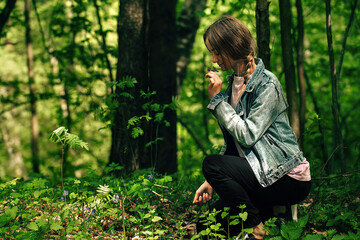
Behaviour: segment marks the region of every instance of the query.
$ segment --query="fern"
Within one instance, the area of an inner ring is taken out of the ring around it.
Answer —
[[[76,135],[68,133],[68,130],[64,127],[62,126],[55,130],[54,130],[50,136],[50,140],[55,143],[60,143],[64,146],[70,146],[72,149],[83,148],[87,150],[89,150],[88,145],[89,144],[83,141]]]

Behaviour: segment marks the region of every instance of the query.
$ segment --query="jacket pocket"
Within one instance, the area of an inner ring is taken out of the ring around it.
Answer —
[[[275,139],[272,138],[270,134],[267,134],[265,135],[267,140],[268,140],[269,144],[273,146],[272,148],[275,152],[279,152],[274,154],[277,155],[279,158],[278,154],[281,153],[282,157],[283,158],[287,159],[288,158],[288,154],[286,152]]]

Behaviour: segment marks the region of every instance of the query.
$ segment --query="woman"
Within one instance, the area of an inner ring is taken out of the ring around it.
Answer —
[[[252,239],[262,239],[266,233],[262,228],[263,223],[273,205],[287,205],[299,203],[306,198],[310,189],[310,167],[299,148],[293,131],[289,124],[288,118],[286,113],[287,105],[281,85],[275,75],[266,69],[261,59],[254,58],[255,42],[246,26],[240,21],[233,17],[227,16],[218,20],[209,27],[204,35],[204,41],[213,58],[213,62],[218,64],[223,71],[232,69],[235,73],[227,78],[229,84],[226,92],[221,92],[222,80],[215,71],[210,71],[204,76],[210,79],[208,90],[211,101],[207,107],[217,119],[224,136],[225,144],[220,155],[211,155],[206,157],[203,162],[203,172],[206,180],[196,192],[193,203],[198,204],[207,203],[212,197],[215,190],[221,199],[212,206],[219,210],[228,205],[231,213],[235,213],[239,210],[238,206],[245,204],[248,217],[244,224],[245,228],[253,228]],[[238,234],[241,230],[238,225],[230,230],[232,235]]]

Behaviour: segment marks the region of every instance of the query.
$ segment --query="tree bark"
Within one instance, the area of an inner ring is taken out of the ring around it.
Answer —
[[[341,170],[344,173],[346,169],[346,163],[345,163],[343,147],[343,142],[340,123],[339,119],[340,113],[339,114],[338,91],[338,80],[336,72],[334,56],[332,37],[331,22],[331,9],[330,0],[325,0],[326,8],[326,26],[328,47],[330,68],[330,75],[332,86],[332,102],[333,124],[333,154],[331,158],[330,165],[330,172],[333,173],[335,166],[335,158],[340,162]]]
[[[293,55],[292,43],[291,36],[291,20],[292,22],[290,0],[279,0],[280,12],[281,35],[282,51],[284,71],[285,75],[287,100],[289,105],[289,117],[290,123],[294,131],[297,138],[299,138],[300,134],[299,109],[298,106],[298,97],[296,84],[295,69]]]
[[[270,61],[270,59],[271,55],[269,46],[270,40],[270,31],[269,12],[269,8],[270,2],[267,0],[257,0],[256,3],[256,30],[257,36],[258,56],[263,60],[264,66],[265,64],[266,69],[271,70]]]
[[[169,104],[176,95],[176,55],[176,0],[159,1],[157,0],[149,0],[149,7],[150,26],[149,31],[149,59],[150,81],[150,89],[157,92],[155,99],[158,104]],[[170,123],[170,127],[162,123],[157,126],[158,128],[153,136],[156,138],[162,138],[165,140],[158,141],[155,154],[155,167],[158,172],[165,173],[173,173],[177,171],[177,160],[176,125],[177,119],[175,110],[166,109],[164,113],[164,120]]]
[[[34,61],[33,60],[33,51],[31,35],[31,25],[30,12],[31,0],[25,0],[25,13],[24,11],[25,18],[26,42],[27,58],[28,78],[30,94],[29,93],[30,99],[31,123],[31,138],[32,160],[32,164],[34,173],[39,173],[39,167],[40,163],[39,154],[38,140],[39,134],[39,121],[38,123],[36,104],[37,105],[35,84],[33,68]]]
[[[6,3],[5,7],[0,14],[0,38],[1,36],[1,35],[3,28],[7,22],[13,9],[14,9],[16,2],[16,0],[8,0]]]
[[[297,28],[298,32],[297,47],[297,65],[298,83],[300,94],[300,110],[299,114],[300,122],[299,145],[300,149],[304,150],[304,139],[305,123],[306,117],[305,119],[306,109],[306,91],[304,71],[304,24],[302,4],[301,0],[296,0],[297,16],[298,24]]]
[[[137,83],[134,88],[128,91],[135,97],[135,101],[127,98],[118,98],[120,105],[116,110],[114,114],[113,124],[111,129],[112,133],[112,142],[109,163],[117,163],[123,166],[126,173],[139,168],[150,167],[150,155],[145,147],[146,141],[146,137],[142,137],[134,139],[130,136],[127,127],[128,120],[136,114],[141,114],[142,112],[139,90],[143,90],[147,92],[149,84],[148,81],[148,58],[146,40],[147,14],[147,1],[143,0],[120,0],[117,31],[118,35],[118,57],[116,77],[116,82],[120,82],[125,76],[131,76],[137,79]],[[114,92],[118,95],[123,91],[117,86]],[[145,133],[149,130],[143,129]]]
[[[177,78],[177,95],[180,95],[184,79],[185,79],[187,70],[187,65],[189,64],[194,42],[199,25],[200,25],[201,17],[200,13],[205,9],[207,0],[185,0],[177,20],[177,44],[178,54],[176,66]]]

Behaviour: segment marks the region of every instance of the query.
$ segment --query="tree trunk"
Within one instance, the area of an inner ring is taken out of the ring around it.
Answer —
[[[134,140],[130,135],[127,126],[128,120],[135,115],[143,113],[141,106],[139,90],[148,91],[148,58],[146,42],[147,10],[147,1],[143,0],[120,0],[118,22],[118,61],[117,66],[116,81],[119,82],[126,76],[131,76],[137,79],[137,83],[134,88],[128,91],[135,97],[135,101],[127,98],[119,98],[120,106],[115,110],[112,128],[112,142],[109,163],[117,163],[125,168],[124,170],[128,172],[142,167],[150,167],[150,157],[148,153],[148,148],[145,148],[146,141],[146,137],[140,137]],[[122,90],[116,86],[115,93],[119,95]],[[143,129],[146,134],[147,129]]]
[[[173,97],[177,95],[176,88],[176,31],[176,0],[159,1],[155,0],[149,0],[149,7],[150,26],[149,31],[149,59],[150,81],[150,89],[157,92],[156,97],[156,102],[162,104],[168,104],[172,102]],[[157,123],[155,138],[163,138],[162,142],[158,140],[155,152],[156,170],[162,173],[173,173],[177,171],[177,156],[176,133],[176,125],[177,119],[175,110],[167,109],[165,111],[164,120],[170,123],[170,127],[162,123]]]
[[[177,78],[177,95],[180,95],[183,82],[186,76],[187,66],[189,64],[195,38],[198,28],[200,23],[201,17],[200,13],[205,9],[207,0],[185,0],[180,12],[179,16],[177,20],[177,42],[178,56],[176,66]]]
[[[306,90],[304,72],[304,24],[302,4],[301,0],[296,0],[297,16],[298,23],[297,30],[298,28],[297,51],[297,64],[298,82],[300,94],[300,110],[299,114],[300,120],[300,124],[299,143],[300,149],[304,150],[304,139],[305,123],[306,117],[305,119],[306,109]]]
[[[93,3],[95,7],[96,11],[97,18],[99,26],[99,32],[102,38],[101,45],[101,47],[103,51],[104,57],[105,62],[109,72],[109,76],[110,82],[114,82],[113,73],[110,61],[108,55],[108,50],[106,42],[106,32],[104,32],[100,15],[100,10],[98,5],[97,0],[93,0]],[[113,89],[111,86],[109,89],[109,94],[111,94],[113,93]]]
[[[3,29],[3,28],[7,22],[7,21],[9,18],[11,13],[15,6],[16,2],[16,0],[8,0],[4,8],[0,14],[0,37]]]
[[[330,161],[330,173],[334,173],[335,163],[335,158],[340,162],[341,170],[344,174],[346,167],[346,163],[345,163],[343,147],[343,142],[340,123],[339,118],[340,112],[339,114],[338,91],[338,80],[336,72],[334,56],[333,45],[332,41],[331,18],[331,9],[330,0],[326,0],[326,26],[328,47],[330,66],[330,75],[332,86],[332,102],[333,124],[333,154]]]
[[[31,0],[25,0],[25,18],[26,38],[27,60],[28,74],[28,78],[30,94],[29,93],[30,99],[31,121],[31,137],[32,159],[32,164],[34,173],[39,173],[39,163],[40,165],[39,154],[38,140],[39,134],[39,124],[37,116],[36,103],[37,102],[36,97],[35,83],[34,79],[33,64],[33,52],[31,34],[30,10]]]
[[[298,106],[298,101],[295,72],[295,68],[294,64],[292,47],[291,32],[291,24],[290,24],[292,20],[291,15],[291,8],[289,0],[279,0],[280,12],[281,34],[282,51],[284,71],[285,75],[287,100],[289,104],[289,117],[290,123],[294,131],[297,138],[299,138],[300,134],[299,109]]]
[[[266,69],[270,70],[271,69],[270,62],[270,57],[271,55],[269,46],[270,40],[270,33],[269,12],[269,8],[270,2],[267,0],[257,0],[256,3],[256,30],[257,36],[258,56],[263,60],[264,66],[265,64]]]

